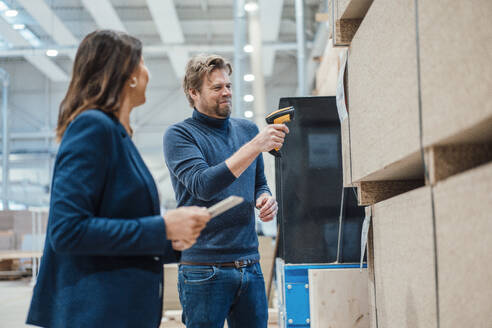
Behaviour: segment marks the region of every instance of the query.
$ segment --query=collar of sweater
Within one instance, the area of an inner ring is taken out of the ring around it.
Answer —
[[[214,118],[201,113],[195,108],[192,117],[194,119],[205,125],[209,126],[213,128],[225,131],[227,129],[229,121],[229,117],[228,117],[224,119]]]

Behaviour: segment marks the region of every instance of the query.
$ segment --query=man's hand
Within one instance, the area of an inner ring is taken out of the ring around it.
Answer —
[[[260,195],[257,200],[256,203],[256,208],[260,210],[259,218],[264,222],[266,222],[270,221],[274,218],[277,213],[278,209],[278,205],[276,199],[272,196],[266,193]]]
[[[265,152],[269,151],[273,149],[280,149],[283,145],[285,136],[289,131],[288,127],[284,124],[270,124],[257,134],[254,139],[250,142],[255,145],[259,152]]]

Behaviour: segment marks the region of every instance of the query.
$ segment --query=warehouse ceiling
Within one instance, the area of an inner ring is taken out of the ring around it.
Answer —
[[[147,92],[147,103],[132,112],[132,126],[135,132],[134,140],[158,184],[164,206],[172,207],[173,194],[162,154],[162,136],[169,125],[188,117],[191,112],[180,86],[185,64],[189,57],[197,53],[219,53],[234,61],[234,1],[217,0],[4,0],[0,2],[0,66],[10,74],[9,98],[9,132],[11,139],[10,198],[20,204],[35,205],[46,205],[49,198],[49,184],[57,144],[53,137],[57,118],[58,106],[66,91],[77,46],[85,35],[96,29],[110,28],[124,31],[141,39],[144,45],[144,56],[152,77]],[[265,79],[267,111],[275,109],[281,96],[295,96],[297,88],[296,57],[296,28],[294,0],[259,0],[259,10],[263,44],[262,54]],[[304,4],[305,34],[308,44],[313,42],[318,26],[314,19],[315,14],[320,8],[320,0],[306,0]],[[244,112],[252,109],[253,103],[241,102],[242,109],[235,116],[243,116]],[[242,53],[245,73],[251,72],[247,53]],[[244,83],[243,95],[252,92],[251,84]],[[56,56],[47,56],[47,50],[58,52]]]

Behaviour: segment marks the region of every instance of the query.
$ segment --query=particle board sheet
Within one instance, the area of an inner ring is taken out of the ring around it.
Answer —
[[[441,327],[491,327],[492,293],[491,283],[492,275],[492,162],[452,177],[437,184],[434,190],[437,233],[437,246],[438,252],[440,317]]]
[[[163,304],[163,311],[176,310],[181,310],[181,305],[179,299],[177,284],[178,278],[178,264],[164,264],[164,281]]]
[[[349,130],[349,119],[345,118],[341,123],[341,135],[342,157],[342,163],[343,187],[352,187],[351,164],[351,156],[350,152],[351,150]]]
[[[492,13],[492,2],[481,0],[461,1],[445,0],[441,1],[419,0],[418,19],[415,15],[414,0],[378,0],[372,4],[351,44],[349,51],[349,76],[353,177],[353,181],[388,180],[406,180],[423,176],[419,143],[419,110],[418,101],[416,19],[419,25],[423,130],[424,146],[444,144],[482,143],[492,141],[492,104],[489,99],[492,81],[492,24],[490,20]]]
[[[388,174],[376,178],[390,180],[415,178],[419,173],[419,158],[415,157],[414,163],[400,162],[401,168],[392,172],[388,166],[406,158],[411,154],[418,154],[420,148],[419,141],[419,128],[415,33],[414,0],[378,0],[372,4],[354,38],[349,49],[348,70],[350,130],[351,138],[353,182],[374,179],[373,173],[385,170]]]
[[[373,206],[373,245],[377,316],[378,327],[421,328],[437,328],[437,320],[435,270],[431,196],[429,187],[422,187],[387,200]]]
[[[374,0],[338,0],[338,9],[340,16],[337,18],[346,19],[352,19],[363,18],[366,14],[373,1]]]
[[[421,71],[423,123],[424,146],[445,142],[476,142],[492,140],[492,103],[490,99],[492,92],[492,0],[469,0],[465,1],[445,0],[419,0],[419,15]]]
[[[260,266],[261,266],[266,288],[268,288],[270,279],[272,273],[274,260],[274,245],[273,238],[268,236],[258,236],[259,245],[258,249],[260,256]],[[273,283],[270,297],[269,306],[272,307],[273,305],[274,294],[273,290],[275,286]]]
[[[351,269],[310,269],[308,273],[309,285],[310,311],[310,323],[312,328],[341,328],[345,327],[360,328],[369,326],[368,298],[367,279],[368,279],[367,270]]]
[[[346,47],[333,47],[332,39],[328,39],[327,45],[323,54],[321,62],[316,73],[316,85],[317,95],[322,96],[335,96],[336,92],[338,75],[340,67],[340,57],[341,53],[347,49]]]

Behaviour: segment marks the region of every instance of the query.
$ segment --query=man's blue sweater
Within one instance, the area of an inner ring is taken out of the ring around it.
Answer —
[[[190,262],[228,262],[245,259],[259,259],[258,250],[258,242],[255,229],[254,206],[257,198],[263,193],[270,193],[264,173],[263,159],[261,154],[253,162],[237,179],[225,164],[225,160],[253,138],[258,132],[256,125],[246,120],[232,118],[222,119],[211,118],[195,110],[192,117],[170,127],[166,132],[164,138],[164,156],[168,167],[178,206],[203,206],[208,207],[232,195],[242,196],[245,201],[232,209],[212,219],[201,233],[195,245],[182,253],[181,261]]]

